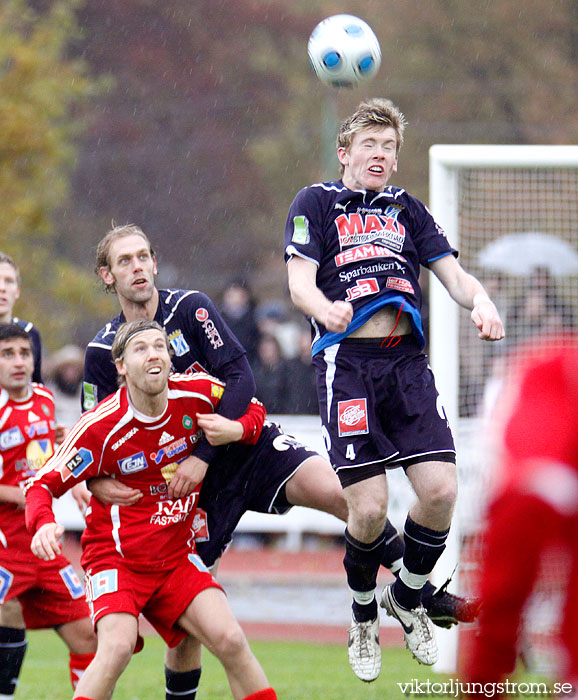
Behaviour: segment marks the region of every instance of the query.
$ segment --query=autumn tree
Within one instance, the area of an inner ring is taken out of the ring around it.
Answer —
[[[69,43],[79,37],[74,11],[77,3],[68,1],[55,2],[44,12],[36,12],[23,0],[4,0],[0,7],[0,249],[12,255],[21,268],[24,292],[16,310],[19,315],[32,320],[39,326],[49,346],[56,347],[70,341],[80,315],[96,308],[90,293],[93,284],[84,271],[69,264],[61,254],[58,224],[54,219],[54,212],[63,206],[69,191],[69,175],[75,160],[75,141],[83,125],[73,117],[75,108],[96,92],[97,83],[89,77],[86,63],[67,56]]]

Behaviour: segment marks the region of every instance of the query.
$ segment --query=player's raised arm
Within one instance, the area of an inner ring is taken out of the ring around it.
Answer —
[[[479,331],[479,338],[484,340],[495,341],[503,339],[505,335],[504,327],[497,309],[482,285],[474,276],[466,272],[452,255],[447,255],[431,263],[430,268],[447,290],[453,300],[461,306],[472,311],[471,319]]]
[[[339,300],[331,302],[317,286],[316,281],[317,265],[313,262],[294,255],[287,264],[289,288],[293,303],[303,312],[325,326],[328,331],[340,333],[345,331],[353,316],[353,306],[348,302]]]

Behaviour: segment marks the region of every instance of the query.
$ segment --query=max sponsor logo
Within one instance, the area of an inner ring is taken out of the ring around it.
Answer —
[[[148,468],[148,464],[145,456],[143,452],[140,452],[117,461],[122,474],[128,475]]]
[[[357,398],[338,402],[338,421],[339,437],[348,437],[361,434],[368,434],[369,432],[367,413],[367,398]]]
[[[115,451],[121,447],[125,442],[138,432],[138,427],[133,427],[123,436],[111,446],[111,450]]]
[[[201,307],[195,311],[195,317],[202,325],[204,331],[212,347],[216,349],[224,345],[223,341],[218,330],[209,316],[208,312],[205,308]]]
[[[397,219],[402,209],[392,204],[383,214],[372,214],[365,216],[359,213],[351,214],[344,213],[335,219],[335,224],[337,228],[340,247],[344,248],[348,246],[359,246],[369,244],[376,241],[382,241],[388,248],[401,253],[406,237],[405,227]]]
[[[355,286],[351,287],[346,290],[346,301],[351,301],[361,297],[379,292],[379,285],[376,278],[367,278],[358,280]]]

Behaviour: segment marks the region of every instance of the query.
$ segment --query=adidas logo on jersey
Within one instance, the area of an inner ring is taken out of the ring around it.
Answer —
[[[159,445],[160,446],[164,445],[173,440],[174,440],[174,437],[170,434],[168,432],[164,431],[159,440],[158,446]]]

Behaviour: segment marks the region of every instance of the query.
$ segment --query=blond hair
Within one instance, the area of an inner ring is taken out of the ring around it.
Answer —
[[[159,323],[151,319],[141,319],[134,321],[125,323],[120,326],[115,336],[111,349],[111,354],[112,358],[115,363],[123,358],[127,346],[130,340],[135,336],[143,332],[150,330],[158,330],[163,335],[169,356],[173,356],[173,352],[165,330]],[[125,376],[118,374],[117,381],[118,386],[122,386],[126,383]]]
[[[349,149],[355,134],[361,131],[374,128],[393,128],[396,135],[396,152],[398,154],[404,140],[404,132],[407,122],[405,116],[391,100],[384,98],[374,98],[360,103],[354,113],[342,122],[337,137],[337,148]]]
[[[143,238],[149,249],[152,258],[155,254],[149,239],[139,226],[132,224],[128,224],[115,226],[113,221],[113,228],[105,234],[99,243],[96,250],[96,257],[95,272],[100,277],[100,269],[104,267],[110,268],[110,250],[112,245],[116,240],[133,235],[137,235]],[[103,281],[106,292],[114,293],[114,284],[107,284]]]
[[[21,285],[21,277],[19,268],[15,262],[12,257],[5,253],[0,252],[0,264],[5,263],[10,265],[14,269],[17,285],[19,288]]]

